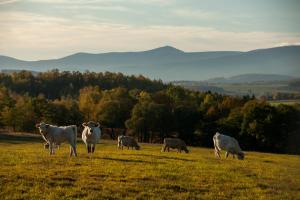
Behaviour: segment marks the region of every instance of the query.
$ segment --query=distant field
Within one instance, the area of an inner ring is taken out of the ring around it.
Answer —
[[[280,104],[292,105],[295,104],[300,104],[300,100],[275,100],[273,101],[268,101],[270,104],[276,106]]]
[[[276,92],[287,93],[293,93],[300,92],[294,89],[289,89],[288,90],[286,82],[285,84],[278,82],[279,83],[274,82],[276,83],[241,83],[237,84],[231,83],[218,84],[214,84],[214,86],[223,88],[224,90],[232,92],[239,94],[255,94],[255,96],[266,95],[264,94],[269,93],[271,94]]]
[[[142,150],[117,150],[115,141],[102,141],[97,147],[94,155],[87,154],[82,143],[78,143],[78,158],[68,158],[69,147],[64,143],[54,156],[50,156],[48,152],[44,150],[42,141],[38,138],[15,137],[11,136],[1,136],[0,141],[0,199],[263,199],[300,199],[300,156],[290,155],[282,155],[252,152],[246,152],[246,159],[241,161],[230,158],[219,160],[214,157],[213,149],[199,148],[190,148],[192,152],[188,154],[173,152],[160,153],[161,145],[142,144]]]
[[[210,83],[195,81],[178,81],[173,83],[177,84],[175,85],[180,85],[188,89],[199,91],[206,91],[210,90],[210,91],[224,94],[235,95],[253,95],[257,96],[271,95],[275,93],[299,93],[299,90],[296,88],[292,88],[288,86],[288,82],[282,82],[278,81],[272,82],[263,82],[241,83]]]

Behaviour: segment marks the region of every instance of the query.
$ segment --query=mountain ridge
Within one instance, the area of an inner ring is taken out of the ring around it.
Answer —
[[[224,76],[231,76],[250,73],[291,75],[300,74],[300,46],[293,46],[276,47],[263,49],[258,49],[244,52],[240,51],[220,51],[198,52],[186,52],[170,46],[165,46],[144,51],[130,52],[126,52],[90,53],[80,52],[56,59],[32,61],[25,61],[6,56],[0,56],[0,69],[21,69],[37,71],[45,71],[54,68],[62,70],[74,70],[83,71],[87,70],[96,71],[104,71],[121,72],[127,74],[142,74],[151,78],[167,80],[203,80],[215,77]]]

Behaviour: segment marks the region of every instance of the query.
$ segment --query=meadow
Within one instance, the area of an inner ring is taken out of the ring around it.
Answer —
[[[117,150],[115,141],[103,140],[96,146],[96,152],[92,155],[87,154],[83,142],[78,141],[78,157],[69,158],[69,145],[63,144],[54,156],[50,156],[48,151],[43,148],[43,142],[39,137],[3,136],[0,139],[0,199],[263,199],[300,199],[300,156],[252,152],[246,152],[246,159],[242,161],[231,158],[225,159],[223,151],[222,160],[215,158],[213,148],[188,147],[192,151],[188,154],[173,152],[160,152],[161,144],[141,144],[142,149],[138,151],[134,150]]]

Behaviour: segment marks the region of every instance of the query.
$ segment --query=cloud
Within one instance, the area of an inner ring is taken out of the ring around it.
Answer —
[[[12,56],[22,59],[32,60],[54,58],[62,57],[66,55],[82,51],[94,53],[113,51],[134,51],[145,50],[166,45],[171,45],[186,51],[205,51],[228,50],[250,50],[260,48],[272,47],[282,43],[291,44],[300,44],[300,35],[296,33],[256,32],[243,32],[223,31],[210,27],[188,26],[152,26],[148,25],[142,26],[136,26],[127,24],[107,23],[90,20],[81,21],[22,12],[0,12],[0,36],[1,40],[0,47],[0,54]]]
[[[0,0],[0,6],[6,4],[14,3],[20,0]]]
[[[219,17],[219,14],[215,12],[210,12],[201,10],[187,9],[176,9],[172,11],[172,13],[179,17],[182,17],[192,19],[215,19]]]
[[[174,0],[87,0],[89,1],[85,0],[29,0],[27,1],[38,3],[57,4],[88,4],[107,3],[127,3],[144,4],[153,4],[168,5],[174,2]]]
[[[291,45],[300,45],[300,41],[298,42],[282,42],[274,45],[274,47],[290,46]]]

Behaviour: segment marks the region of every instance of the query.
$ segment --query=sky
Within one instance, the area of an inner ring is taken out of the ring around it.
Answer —
[[[200,51],[208,51],[231,50],[246,51],[255,49],[289,45],[300,45],[300,0],[172,0],[0,0],[0,54],[26,60],[35,60],[59,58],[78,52],[101,53],[106,52],[141,51],[169,45],[187,52]]]

